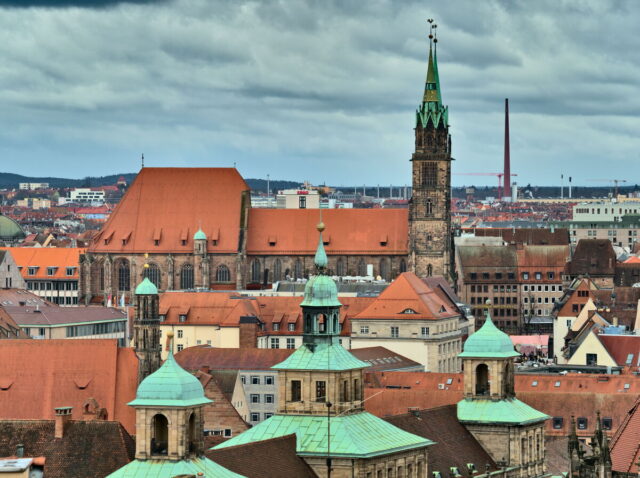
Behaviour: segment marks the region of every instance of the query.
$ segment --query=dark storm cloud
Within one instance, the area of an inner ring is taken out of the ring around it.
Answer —
[[[122,4],[161,4],[167,0],[0,0],[0,7],[15,8],[46,7],[44,8],[67,8],[71,7],[82,8],[105,8],[115,6]]]
[[[449,105],[455,158],[454,184],[474,179],[456,173],[500,170],[504,98],[510,97],[513,168],[522,183],[555,183],[562,172],[577,179],[583,171],[606,168],[613,177],[640,175],[638,124],[640,113],[640,38],[634,33],[640,20],[640,6],[636,1],[460,0],[441,2],[374,0],[290,0],[270,1],[186,0],[158,1],[0,1],[0,6],[56,6],[61,8],[5,8],[0,21],[0,157],[9,159],[15,172],[81,176],[136,169],[141,150],[151,165],[237,165],[246,177],[265,176],[345,183],[408,183],[414,115],[424,83],[428,47],[426,18],[433,17],[438,23],[440,73],[444,101]]]

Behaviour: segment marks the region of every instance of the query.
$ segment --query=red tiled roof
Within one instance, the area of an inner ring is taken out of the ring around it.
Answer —
[[[435,320],[458,316],[457,307],[449,300],[444,300],[444,296],[437,293],[413,273],[406,272],[401,274],[366,308],[353,318],[358,319],[398,319]],[[412,313],[406,313],[409,309]]]
[[[323,235],[327,255],[347,254],[352,255],[403,255],[408,253],[408,209],[329,209],[322,211],[322,219],[327,227]],[[269,254],[296,255],[314,255],[317,247],[318,237],[316,226],[320,219],[320,212],[316,209],[251,209],[249,213],[247,251],[249,255]]]
[[[601,342],[611,356],[619,366],[623,366],[627,365],[627,360],[630,358],[629,366],[636,367],[640,367],[640,336],[634,335],[609,335],[601,334],[597,336]]]
[[[135,433],[135,410],[125,405],[135,397],[137,386],[137,371],[138,361],[132,348],[119,348],[116,339],[99,339],[57,340],[4,340],[0,351],[0,419],[53,419],[54,407],[73,406],[73,419],[82,419],[83,405],[89,398],[95,399],[99,406],[106,409],[108,419],[120,421],[130,433]]]
[[[628,473],[632,475],[638,474],[640,470],[638,463],[640,462],[640,397],[628,412],[623,422],[617,430],[611,441],[610,448],[610,454],[612,462],[612,471],[622,473]]]
[[[21,268],[21,274],[25,280],[38,279],[60,280],[62,279],[71,280],[79,278],[79,256],[86,250],[79,248],[32,247],[13,247],[9,248],[0,248],[9,251],[17,265]],[[67,267],[74,267],[73,275],[67,275]],[[33,267],[37,268],[34,275],[29,275],[29,268]],[[54,266],[53,274],[49,275],[47,269]]]
[[[235,168],[143,168],[137,176],[89,249],[90,252],[152,253],[184,253],[194,251],[193,236],[200,227],[208,237],[218,236],[217,244],[208,241],[208,250],[212,253],[233,253],[238,251],[243,192],[250,189]],[[153,240],[160,237],[157,247]],[[187,244],[182,245],[183,238]]]
[[[186,315],[186,323],[192,325],[238,326],[241,316],[257,316],[258,310],[255,298],[251,297],[239,297],[237,293],[217,292],[164,292],[160,295],[159,314],[165,316],[163,324],[180,324],[180,315]]]

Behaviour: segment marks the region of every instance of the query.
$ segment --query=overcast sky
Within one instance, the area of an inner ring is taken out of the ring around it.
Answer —
[[[439,26],[439,68],[444,102],[449,106],[454,157],[453,184],[494,184],[493,178],[465,176],[458,173],[497,172],[502,169],[504,97],[510,97],[512,170],[521,184],[559,184],[560,173],[573,176],[574,184],[599,185],[589,179],[623,178],[640,183],[640,2],[632,0],[466,1],[300,0],[260,1],[166,0],[144,1],[0,0],[0,170],[28,175],[78,177],[138,171],[142,151],[149,166],[236,166],[245,177],[303,180],[333,184],[409,184],[415,110],[422,96],[428,47],[426,19],[433,16]]]

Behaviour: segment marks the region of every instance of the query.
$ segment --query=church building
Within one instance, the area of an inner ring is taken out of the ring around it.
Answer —
[[[109,298],[131,304],[134,287],[146,276],[160,291],[199,289],[228,290],[263,287],[286,278],[306,278],[313,272],[314,236],[300,231],[310,231],[317,220],[317,209],[251,209],[250,188],[235,168],[143,168],[81,259],[79,294],[81,303],[106,302]],[[339,276],[365,276],[372,265],[374,275],[389,281],[409,269],[421,277],[439,275],[452,278],[452,244],[450,214],[451,151],[447,107],[443,106],[435,46],[436,39],[431,39],[424,95],[416,114],[415,151],[411,158],[413,195],[408,209],[331,209],[324,212],[324,220],[332,233],[324,236],[324,245],[328,255],[327,274]]]

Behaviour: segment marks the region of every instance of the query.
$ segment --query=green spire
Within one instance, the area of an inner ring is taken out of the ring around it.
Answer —
[[[448,127],[448,107],[442,104],[441,90],[437,60],[437,49],[430,44],[429,50],[427,74],[424,93],[422,102],[416,114],[416,126],[421,126],[425,129],[430,123],[436,128],[441,126]],[[437,38],[432,41],[437,43]]]
[[[315,265],[318,271],[319,272],[323,272],[326,268],[328,263],[328,259],[325,251],[323,241],[322,232],[325,228],[324,222],[320,222],[317,227],[317,229],[319,232],[319,241],[317,249],[314,260]]]
[[[514,346],[509,336],[497,328],[493,322],[487,308],[485,322],[482,327],[468,338],[464,344],[463,352],[457,356],[464,358],[469,357],[496,358],[506,358],[520,356],[514,349]]]

